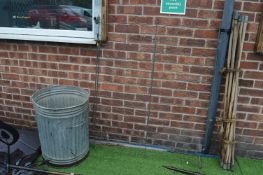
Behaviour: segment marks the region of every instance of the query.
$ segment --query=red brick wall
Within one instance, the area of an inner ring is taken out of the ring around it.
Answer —
[[[99,115],[97,117],[96,127],[91,123],[90,133],[93,138],[97,138],[137,143],[144,143],[146,131],[146,117],[148,101],[148,94],[151,72],[151,60],[153,56],[155,24],[158,20],[157,62],[153,93],[153,108],[148,135],[147,143],[171,147],[178,149],[200,150],[203,140],[210,94],[211,82],[213,77],[214,61],[217,44],[218,30],[222,16],[223,0],[188,0],[186,16],[170,15],[163,15],[159,14],[160,6],[160,0],[109,0],[109,41],[103,45],[101,63]],[[31,101],[31,95],[38,89],[54,84],[79,86],[86,89],[90,89],[93,96],[95,72],[95,62],[96,50],[95,46],[83,45],[36,42],[8,41],[0,40],[0,119],[12,124],[25,127],[36,127],[35,117]],[[258,25],[263,4],[260,0],[253,0],[242,1],[238,0],[236,4],[236,9],[249,16],[249,22],[243,54],[242,69],[242,74],[240,78],[240,95],[238,103],[238,117],[237,130],[238,150],[240,154],[263,158],[263,57],[254,53],[255,41]],[[218,135],[215,131],[214,139],[218,139]]]

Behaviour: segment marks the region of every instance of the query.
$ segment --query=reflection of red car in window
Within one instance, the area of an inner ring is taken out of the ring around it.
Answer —
[[[40,25],[39,28],[60,29],[81,30],[92,30],[92,14],[91,9],[88,9],[80,7],[67,5],[60,5],[58,6],[38,6],[29,10],[29,23],[33,26]]]

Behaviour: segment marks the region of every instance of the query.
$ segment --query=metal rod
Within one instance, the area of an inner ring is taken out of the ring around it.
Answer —
[[[149,90],[149,98],[147,112],[146,126],[146,130],[145,145],[147,142],[149,129],[149,125],[151,113],[152,107],[152,96],[153,88],[155,69],[156,58],[157,46],[157,40],[158,26],[159,22],[157,19],[155,28],[154,43],[153,55],[152,62],[151,79]]]
[[[40,173],[55,175],[77,175],[73,173],[71,173],[67,174],[69,173],[55,172],[42,170],[31,168],[19,166],[13,165],[8,164],[8,166],[7,164],[8,169],[17,169],[29,171],[32,171]]]
[[[8,151],[7,160],[7,164],[10,164],[11,163],[10,152],[10,145],[7,145]],[[9,172],[9,167],[7,167],[7,172]]]
[[[198,172],[194,172],[189,170],[179,168],[172,166],[163,166],[164,168],[174,171],[179,172],[183,174],[192,175],[205,175],[203,174]]]

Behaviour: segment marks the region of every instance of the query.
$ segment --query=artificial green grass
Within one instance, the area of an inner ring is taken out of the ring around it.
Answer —
[[[179,174],[166,169],[162,167],[163,165],[174,166],[200,172],[207,175],[257,175],[262,173],[263,169],[263,161],[244,158],[238,158],[238,161],[243,173],[241,173],[239,167],[236,165],[233,172],[229,171],[222,170],[219,165],[219,160],[212,158],[201,158],[202,166],[201,170],[197,167],[200,167],[200,163],[199,157],[187,155],[156,151],[134,148],[130,148],[118,146],[100,145],[91,145],[90,150],[89,156],[85,160],[74,166],[66,168],[56,168],[46,165],[41,167],[44,169],[52,170],[56,171],[80,174],[85,175],[170,175]]]

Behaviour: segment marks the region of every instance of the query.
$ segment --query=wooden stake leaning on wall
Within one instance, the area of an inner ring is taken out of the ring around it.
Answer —
[[[236,116],[237,103],[238,95],[238,91],[240,67],[240,63],[241,61],[244,42],[246,31],[247,26],[248,18],[247,16],[243,16],[238,18],[238,22],[236,22],[237,17],[235,14],[233,24],[233,29],[231,35],[231,41],[229,45],[229,52],[228,59],[232,59],[227,61],[226,70],[227,75],[226,76],[226,81],[224,101],[224,105],[223,122],[221,130],[222,132],[221,158],[221,166],[225,169],[229,170],[234,166],[235,154],[235,138]]]
[[[256,44],[256,52],[261,53],[263,53],[263,13],[262,11],[260,23],[259,25],[257,37]]]
[[[233,111],[232,115],[234,120],[236,120],[236,116],[237,106],[239,91],[239,80],[240,68],[240,64],[241,62],[243,49],[246,32],[247,28],[248,20],[248,16],[243,16],[241,20],[242,20],[242,31],[240,34],[240,39],[238,47],[238,58],[236,64],[236,69],[237,71],[235,73],[235,85],[233,88],[235,92],[234,93],[235,97],[233,102],[234,106],[233,107]],[[235,140],[235,132],[236,122],[234,122],[232,128],[233,140]],[[234,155],[235,149],[235,145],[233,145],[232,150],[232,160],[230,160],[234,163],[235,158]]]
[[[101,11],[102,11],[101,28],[101,41],[105,42],[106,40],[107,42],[108,36],[108,24],[107,26],[108,18],[108,0],[103,0],[102,3],[102,7]]]
[[[232,23],[232,31],[230,37],[228,52],[228,55],[226,65],[226,69],[225,67],[224,72],[226,72],[225,90],[224,99],[224,109],[222,117],[223,122],[221,127],[221,131],[220,132],[221,136],[225,136],[226,126],[224,121],[227,119],[226,116],[228,110],[229,102],[229,93],[231,93],[227,90],[230,89],[229,86],[231,87],[232,85],[232,81],[230,81],[230,74],[229,70],[233,69],[233,65],[232,60],[234,60],[235,59],[231,59],[235,57],[236,51],[234,48],[236,47],[237,40],[237,36],[238,24],[237,26],[238,14],[236,13],[234,13]],[[221,157],[224,157],[226,149],[223,143],[221,146]]]
[[[233,144],[233,139],[229,138],[231,131],[230,131],[231,126],[234,121],[232,120],[232,116],[230,113],[232,107],[231,100],[233,96],[232,92],[233,92],[232,86],[234,85],[233,79],[235,68],[236,54],[236,50],[237,46],[236,45],[238,42],[238,35],[240,23],[240,21],[236,24],[235,20],[234,23],[234,29],[233,31],[232,29],[233,41],[233,45],[230,45],[229,50],[229,55],[228,59],[232,59],[227,61],[227,70],[226,68],[227,74],[226,83],[225,100],[227,103],[225,104],[223,120],[223,130],[222,141],[221,162],[221,166],[225,169],[230,169],[232,163],[228,161],[231,156],[230,153],[231,147]],[[237,29],[237,28],[238,26],[238,30],[234,30]]]

